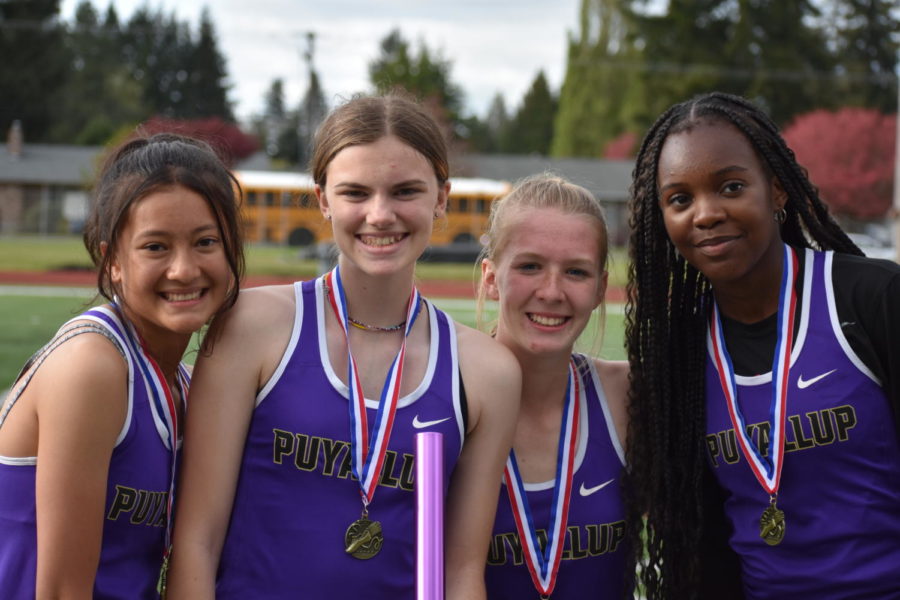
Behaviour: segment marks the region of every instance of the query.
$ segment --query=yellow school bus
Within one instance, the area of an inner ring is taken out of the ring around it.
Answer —
[[[296,172],[281,172],[238,170],[233,173],[243,189],[244,199],[241,209],[245,238],[249,242],[265,242],[295,246],[304,246],[332,240],[331,228],[320,213],[314,191],[314,182],[309,174]],[[509,182],[479,178],[457,178],[450,179],[451,187],[446,218],[435,224],[431,244],[436,246],[477,241],[486,229],[491,202],[509,191]]]

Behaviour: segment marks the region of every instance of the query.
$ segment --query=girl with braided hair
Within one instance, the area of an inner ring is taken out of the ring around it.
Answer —
[[[900,595],[900,427],[900,346],[900,265],[866,258],[832,219],[815,188],[767,115],[747,99],[711,92],[671,107],[650,127],[637,158],[632,189],[631,256],[625,338],[632,372],[628,461],[629,534],[636,549],[646,542],[641,574],[648,598],[738,597],[759,598],[885,598]]]

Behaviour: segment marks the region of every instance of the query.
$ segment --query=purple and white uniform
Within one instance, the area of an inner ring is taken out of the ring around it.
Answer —
[[[592,360],[576,354],[582,381],[580,398],[581,414],[565,544],[552,599],[583,598],[590,589],[608,598],[623,598],[625,579],[625,513],[620,490],[620,480],[624,464],[624,452],[617,436],[599,377]],[[505,484],[501,487],[486,569],[487,596],[492,600],[534,598],[537,593],[524,559],[523,552]],[[549,525],[554,481],[525,484],[528,501],[542,547],[546,542],[546,529]]]
[[[900,598],[900,448],[889,402],[876,377],[856,355],[844,337],[835,307],[831,273],[833,254],[806,250],[800,322],[792,354],[787,394],[785,454],[777,505],[784,512],[786,525],[784,538],[779,545],[769,546],[759,536],[760,517],[770,501],[740,451],[712,358],[708,356],[706,374],[707,418],[707,454],[714,473],[726,494],[725,511],[734,528],[730,544],[741,559],[744,585],[747,598]],[[768,413],[772,394],[772,373],[752,377],[736,376],[738,402],[753,441],[759,446],[760,434],[769,439]]]
[[[380,553],[364,561],[345,553],[345,531],[360,516],[362,508],[359,483],[351,474],[348,390],[330,365],[325,334],[325,310],[330,310],[322,278],[294,284],[296,313],[290,341],[274,374],[259,393],[247,437],[230,522],[221,557],[216,590],[217,598],[308,598],[414,598],[415,588],[415,511],[413,486],[415,434],[420,431],[441,432],[444,440],[445,493],[464,438],[460,400],[456,337],[452,320],[425,301],[418,319],[428,319],[431,339],[426,373],[415,391],[399,399],[392,432],[375,496],[369,508],[369,519],[382,523],[384,542]],[[373,423],[378,401],[366,399],[369,424]]]
[[[156,585],[164,551],[172,457],[168,446],[167,415],[154,404],[150,390],[152,383],[143,373],[141,351],[133,342],[136,338],[130,324],[122,320],[117,312],[106,306],[87,311],[63,326],[63,330],[74,321],[90,321],[114,342],[128,363],[128,404],[125,422],[116,442],[110,462],[100,558],[93,593],[94,599],[157,599]],[[37,555],[35,484],[37,457],[0,457],[0,596],[5,600],[34,599]],[[6,409],[10,408],[27,384],[26,378],[62,338],[57,338],[36,356],[35,365],[11,390]],[[187,372],[182,365],[181,370],[182,392],[186,392]],[[62,402],[67,399],[62,392],[57,400]],[[5,411],[0,417],[0,427],[5,416]],[[72,520],[81,517],[73,513]]]

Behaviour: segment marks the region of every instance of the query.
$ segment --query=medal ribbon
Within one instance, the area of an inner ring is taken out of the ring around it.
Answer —
[[[737,389],[732,362],[725,346],[718,306],[714,303],[709,326],[709,338],[713,348],[714,362],[726,401],[730,418],[742,452],[759,483],[772,498],[777,494],[780,483],[784,452],[786,404],[797,295],[795,287],[799,262],[794,250],[785,244],[784,248],[783,269],[778,309],[778,326],[775,353],[772,366],[773,392],[770,404],[768,420],[771,425],[766,454],[752,440],[746,428],[746,423],[737,400]]]
[[[542,596],[549,596],[553,591],[564,545],[570,501],[580,415],[580,392],[579,379],[574,361],[570,361],[568,380],[558,447],[557,464],[546,546],[541,550],[526,492],[517,464],[514,451],[510,452],[504,473],[507,490],[519,538],[523,547],[525,560],[535,587]]]
[[[359,480],[363,503],[366,507],[372,500],[382,468],[394,421],[399,395],[407,340],[418,313],[422,297],[414,286],[408,302],[406,323],[403,342],[389,369],[380,397],[373,430],[374,439],[370,447],[368,422],[364,395],[356,363],[350,350],[349,321],[345,294],[338,266],[325,277],[329,301],[344,332],[348,355],[349,410],[351,425],[351,465],[353,475]]]
[[[114,303],[113,306],[123,322],[127,340],[136,358],[136,362],[144,377],[151,397],[151,403],[155,413],[164,424],[166,429],[165,442],[171,452],[170,480],[166,511],[166,526],[164,559],[168,558],[171,545],[177,461],[177,444],[179,437],[178,415],[173,395],[162,371],[155,359],[151,356],[139,334],[123,316],[118,306]],[[179,363],[177,378],[182,394],[183,402],[186,401],[189,377],[183,364]]]

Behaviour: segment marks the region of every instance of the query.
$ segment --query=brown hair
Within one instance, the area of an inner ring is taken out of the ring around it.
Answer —
[[[182,186],[195,192],[205,199],[214,215],[222,237],[224,251],[234,282],[218,314],[233,305],[236,300],[244,267],[243,246],[238,211],[241,194],[239,184],[207,143],[170,132],[150,136],[138,135],[112,151],[101,169],[95,189],[92,204],[83,235],[85,245],[94,263],[98,268],[98,289],[100,294],[111,301],[117,293],[110,276],[110,268],[117,246],[118,238],[127,221],[130,209],[134,204],[152,193],[176,186]],[[100,247],[105,243],[107,251],[103,252]]]
[[[372,143],[387,135],[393,135],[423,155],[433,167],[439,185],[443,185],[449,178],[449,163],[446,143],[436,122],[418,103],[395,92],[384,96],[356,96],[331,112],[316,132],[314,151],[311,160],[310,171],[316,184],[325,187],[327,168],[336,155],[346,147]]]

